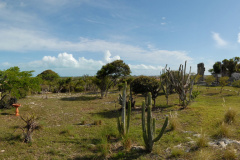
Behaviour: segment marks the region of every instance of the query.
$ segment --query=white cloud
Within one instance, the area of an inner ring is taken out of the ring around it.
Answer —
[[[104,58],[104,62],[108,62],[107,63],[111,62],[115,60],[119,60],[120,58],[120,56],[115,56],[112,58],[111,59],[111,54],[109,50],[108,49],[105,53]]]
[[[154,65],[161,64],[169,63],[170,62],[178,64],[187,60],[191,60],[191,56],[190,58],[185,51],[176,51],[160,50],[156,48],[150,48],[144,49],[139,47],[117,42],[112,42],[98,39],[94,39],[80,38],[79,42],[64,41],[51,37],[47,35],[43,32],[39,32],[14,28],[8,29],[1,29],[0,32],[1,37],[0,42],[0,50],[7,51],[14,51],[18,52],[29,51],[54,51],[58,52],[65,51],[70,52],[74,51],[81,52],[86,52],[101,53],[105,52],[110,49],[115,55],[113,56],[119,55],[124,59],[138,61],[141,63],[154,63]],[[109,61],[108,57],[109,53],[106,53],[105,61]],[[113,57],[114,59],[118,59],[120,57]]]
[[[191,63],[192,58],[188,56],[187,52],[181,51],[161,50],[157,48],[150,44],[145,48],[140,47],[122,43],[97,39],[90,39],[82,37],[76,42],[60,40],[56,38],[49,36],[43,32],[38,31],[21,29],[17,28],[2,29],[0,29],[0,33],[1,37],[0,42],[0,50],[5,51],[25,52],[34,51],[49,51],[60,52],[64,51],[69,52],[89,53],[93,53],[98,54],[102,56],[102,53],[106,53],[101,61],[97,61],[86,59],[82,57],[78,59],[74,58],[73,55],[66,53],[62,53],[58,55],[58,57],[45,56],[41,61],[34,62],[34,64],[37,68],[37,66],[68,67],[76,68],[76,66],[84,69],[84,66],[81,64],[86,64],[91,63],[92,69],[97,70],[105,63],[122,58],[124,61],[129,60],[127,61],[135,62],[135,64],[144,64],[147,66],[164,66],[167,64],[172,67],[176,68],[186,60]],[[109,52],[111,51],[113,55]]]
[[[221,46],[226,46],[227,44],[227,42],[221,38],[219,33],[212,32],[212,37],[215,41],[217,45],[218,46],[223,47]]]
[[[98,70],[104,65],[115,60],[120,59],[120,56],[116,56],[112,57],[110,51],[106,51],[104,55],[103,56],[103,60],[99,60],[87,59],[84,57],[75,58],[73,55],[65,52],[63,53],[59,53],[58,56],[44,56],[41,60],[33,61],[28,63],[24,63],[16,64],[13,65],[7,62],[1,64],[2,67],[8,68],[12,66],[18,66],[23,70],[34,70],[37,72],[34,74],[38,74],[47,69],[51,69],[58,73],[62,76],[80,76],[84,74],[95,75]],[[129,66],[132,72],[132,75],[159,75],[160,71],[164,68],[162,66],[158,65],[135,64],[129,64]],[[176,63],[178,64],[175,66],[173,65],[169,66],[177,69],[176,66],[177,66],[178,67],[180,63]]]
[[[132,69],[139,69],[152,70],[160,70],[164,68],[161,66],[155,66],[142,64],[138,65],[131,65],[130,63],[129,67]]]
[[[166,25],[166,23],[164,22],[162,22],[161,25]]]
[[[105,63],[101,61],[97,61],[90,59],[86,59],[83,57],[79,57],[79,59],[74,58],[72,54],[69,54],[65,52],[63,53],[59,53],[57,57],[51,56],[44,56],[42,59],[42,60],[30,62],[27,64],[25,65],[21,64],[25,67],[38,68],[44,67],[42,68],[61,68],[78,69],[86,69],[84,70],[98,69]],[[112,55],[108,55],[111,60],[110,56]]]

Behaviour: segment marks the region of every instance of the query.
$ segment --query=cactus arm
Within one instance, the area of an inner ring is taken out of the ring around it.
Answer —
[[[153,141],[154,142],[158,141],[162,136],[168,124],[168,117],[166,117],[164,124],[159,134]]]
[[[122,129],[123,124],[124,123],[120,122],[120,118],[118,116],[117,120],[117,124],[119,133],[122,135],[123,133],[123,127]]]
[[[155,120],[156,121],[154,117],[153,120],[153,137],[155,137],[155,126],[156,128],[155,124]]]
[[[131,102],[129,99],[128,103],[128,107],[127,120],[127,134],[129,131],[130,122],[131,110]]]
[[[121,114],[122,119],[121,122],[123,123],[124,133],[125,135],[125,124],[126,110],[126,87],[127,85],[125,81],[122,97],[123,101],[122,102],[122,116]]]
[[[148,145],[151,146],[152,146],[153,142],[152,139],[153,141],[153,136],[152,131],[153,131],[152,127],[152,123],[151,110],[149,106],[148,105],[147,118],[147,127],[148,141]]]
[[[148,96],[148,103],[147,110],[148,108],[147,113],[147,124],[148,140],[148,144],[150,148],[150,151],[153,145],[153,122],[151,108],[152,110],[152,101],[151,94],[149,91]]]
[[[147,140],[147,136],[145,124],[145,103],[143,100],[142,105],[142,123],[143,137],[145,145],[147,146],[148,142]]]
[[[121,104],[122,106],[122,100],[123,102],[122,96],[123,95],[119,94],[119,98],[118,98],[120,106]]]

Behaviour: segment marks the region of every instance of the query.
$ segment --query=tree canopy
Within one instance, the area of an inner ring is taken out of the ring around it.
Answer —
[[[36,76],[39,77],[44,80],[47,81],[54,81],[59,78],[59,75],[55,72],[51,70],[46,70],[41,73]]]
[[[217,74],[220,74],[221,72],[221,71],[225,73],[230,77],[232,73],[236,72],[240,72],[240,57],[236,57],[229,59],[225,59],[221,62],[215,62],[212,69],[209,70],[209,72]],[[223,76],[225,76],[224,74]]]
[[[153,101],[154,101],[154,107],[155,105],[155,99],[156,99],[161,88],[160,85],[160,81],[156,80],[156,78],[152,77],[144,76],[140,76],[138,77],[132,81],[131,86],[132,91],[136,94],[143,94],[145,96],[149,93],[147,92],[151,92]]]
[[[26,96],[28,92],[33,91],[39,91],[40,89],[40,82],[39,78],[33,77],[32,76],[32,72],[34,71],[19,71],[21,70],[17,67],[12,67],[4,71],[0,71],[0,83],[1,101],[1,105],[5,105],[6,102],[3,102],[4,97],[15,98],[22,98]]]
[[[115,84],[118,78],[126,76],[130,74],[131,72],[129,66],[126,64],[121,60],[116,60],[103,66],[102,67],[97,73],[96,78],[94,81],[99,88],[100,88],[101,92],[101,97],[102,99],[105,91],[105,96],[107,96],[108,89]]]

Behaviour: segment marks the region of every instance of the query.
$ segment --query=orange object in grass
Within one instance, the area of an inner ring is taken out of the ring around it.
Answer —
[[[18,108],[22,105],[20,104],[12,104],[12,106],[16,108],[16,114],[14,115],[19,116],[20,115],[19,112]]]

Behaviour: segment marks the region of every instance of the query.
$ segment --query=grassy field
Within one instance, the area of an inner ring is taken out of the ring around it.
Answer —
[[[154,146],[152,153],[146,153],[141,149],[144,145],[142,136],[141,119],[141,103],[144,98],[140,94],[136,98],[136,109],[132,110],[129,135],[125,140],[119,138],[116,118],[119,114],[120,105],[117,103],[118,91],[113,91],[109,93],[107,98],[101,100],[99,94],[89,93],[63,94],[49,94],[47,99],[41,95],[33,95],[18,101],[23,105],[19,108],[21,117],[26,117],[31,114],[38,117],[37,121],[41,126],[41,130],[36,130],[33,134],[33,142],[30,144],[23,143],[22,130],[16,128],[25,126],[21,118],[14,115],[16,109],[4,110],[0,110],[0,159],[22,159],[26,160],[39,159],[129,159],[222,159],[240,159],[240,145],[237,143],[228,144],[225,148],[220,145],[206,145],[208,142],[213,143],[224,137],[226,139],[240,141],[240,98],[232,87],[225,87],[223,93],[219,95],[220,87],[210,87],[208,91],[205,87],[199,87],[200,94],[185,110],[180,110],[178,103],[178,95],[174,94],[170,96],[169,105],[166,105],[166,100],[164,95],[160,95],[157,99],[155,108],[153,108],[153,115],[156,119],[157,133],[159,131],[166,116],[178,114],[173,119],[178,129],[170,130],[170,124],[163,136]],[[236,114],[236,121],[231,124],[223,123],[225,114],[231,108]]]

